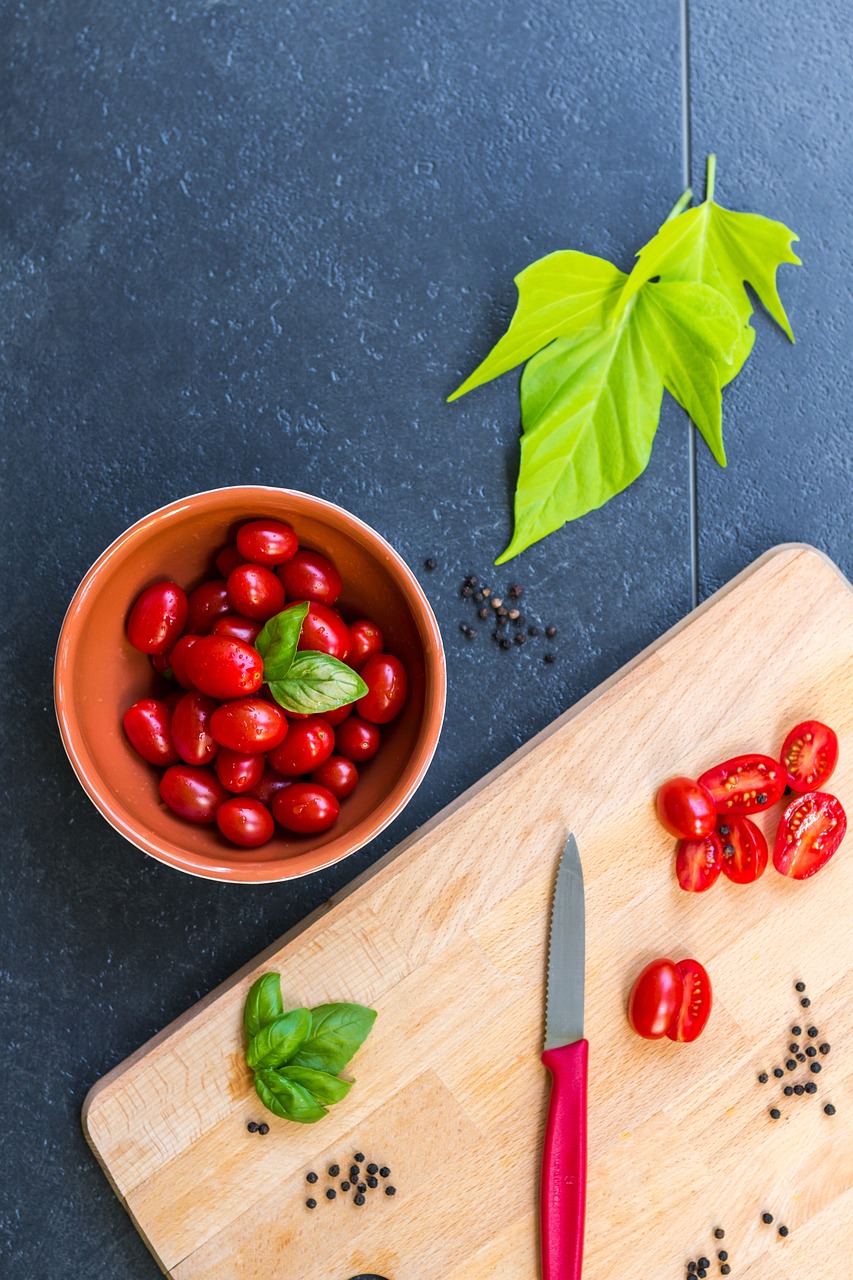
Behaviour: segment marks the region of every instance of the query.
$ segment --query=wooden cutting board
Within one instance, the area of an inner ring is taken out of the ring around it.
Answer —
[[[164,1272],[178,1280],[342,1280],[367,1273],[391,1280],[534,1280],[538,1275],[537,1174],[548,1082],[540,1061],[548,917],[557,859],[570,828],[578,837],[586,879],[590,1137],[586,1280],[636,1274],[681,1280],[687,1259],[717,1255],[711,1229],[721,1224],[736,1280],[792,1280],[811,1273],[842,1275],[853,1240],[853,836],[815,880],[793,884],[769,869],[759,884],[745,887],[722,882],[702,896],[684,894],[673,879],[673,843],[654,819],[653,797],[660,782],[674,773],[693,774],[745,749],[776,752],[789,726],[811,715],[835,725],[843,754],[831,789],[853,811],[853,591],[836,567],[813,549],[792,544],[772,551],[377,864],[338,898],[276,944],[96,1084],[86,1100],[83,1121],[88,1140]],[[352,999],[379,1010],[373,1033],[352,1064],[357,1082],[346,1101],[314,1127],[281,1122],[260,1108],[243,1061],[241,1010],[249,983],[269,968],[281,971],[286,1005]],[[694,1045],[642,1042],[630,1032],[624,1011],[635,973],[657,955],[700,958],[712,975],[716,1004],[708,1030]],[[783,1098],[780,1081],[758,1084],[757,1073],[784,1063],[791,1024],[813,1022],[830,1045],[814,1096]],[[391,1167],[395,1198],[373,1191],[362,1208],[345,1195],[324,1199],[329,1164],[348,1166],[356,1151]],[[812,1008],[801,1011],[793,984],[805,980]],[[267,1118],[267,1137],[247,1134],[247,1121]],[[304,1180],[312,1168],[323,1174],[315,1189]],[[771,836],[777,813],[761,818]]]

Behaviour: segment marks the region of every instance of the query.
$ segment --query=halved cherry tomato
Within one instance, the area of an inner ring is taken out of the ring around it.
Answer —
[[[368,620],[360,620],[351,624],[349,628],[349,646],[347,664],[358,672],[370,656],[383,650],[384,643],[382,632],[376,624]]]
[[[327,761],[311,774],[311,781],[326,787],[339,800],[346,798],[354,791],[358,781],[358,772],[354,764],[348,759],[339,755],[331,755]]]
[[[246,561],[239,552],[237,546],[232,543],[225,546],[219,551],[215,559],[215,564],[218,572],[222,578],[227,579],[231,572]]]
[[[731,882],[741,884],[752,883],[762,875],[768,863],[768,847],[764,835],[756,825],[747,818],[728,817],[718,823],[717,832],[722,844],[722,871]]]
[[[247,697],[226,702],[215,710],[211,719],[211,733],[221,746],[243,754],[261,754],[274,749],[284,742],[289,730],[288,722],[284,712],[278,705],[259,697]]]
[[[168,766],[177,763],[180,758],[171,737],[172,712],[164,701],[148,698],[137,701],[125,713],[123,719],[124,730],[131,745],[142,758],[153,765]]]
[[[774,866],[778,872],[796,880],[808,878],[822,868],[836,852],[846,832],[847,822],[845,811],[837,798],[827,793],[810,792],[796,798],[784,811],[776,835],[773,856]]]
[[[183,631],[188,615],[188,600],[182,588],[172,581],[161,581],[146,588],[137,598],[130,613],[127,624],[128,641],[138,650],[147,654],[162,654],[168,652]]]
[[[281,791],[293,785],[293,780],[282,776],[268,765],[264,765],[263,773],[259,781],[246,793],[253,798],[258,799],[268,807],[272,807],[272,803],[276,795]]]
[[[213,824],[216,819],[216,812],[219,806],[228,799],[228,794],[211,769],[184,764],[176,764],[167,769],[161,778],[159,789],[161,798],[170,810],[180,817],[199,824]]]
[[[681,889],[690,892],[703,892],[710,888],[718,879],[722,865],[723,855],[720,837],[715,831],[699,840],[681,840],[677,846],[676,867],[676,875]]]
[[[683,978],[678,968],[668,959],[660,959],[652,962],[640,973],[633,986],[628,1004],[628,1015],[631,1026],[638,1035],[648,1039],[659,1039],[665,1036],[672,1021],[681,1006],[683,997]]]
[[[839,750],[837,735],[830,727],[816,720],[810,720],[798,724],[787,735],[780,754],[780,760],[786,772],[787,785],[799,793],[815,791],[823,787],[832,775],[837,763]]]
[[[292,777],[307,774],[320,767],[332,754],[335,743],[335,732],[327,722],[317,715],[291,724],[285,741],[268,755],[269,763],[281,774]]]
[[[244,564],[232,571],[227,580],[228,597],[234,611],[246,617],[264,622],[282,610],[285,602],[285,590],[280,580],[271,569],[252,564]]]
[[[666,1033],[671,1040],[681,1042],[692,1042],[702,1033],[708,1021],[712,1007],[712,991],[709,977],[704,967],[695,960],[687,959],[678,962],[677,967],[682,979],[683,987],[682,1000]]]
[[[260,565],[279,565],[291,559],[298,550],[298,541],[294,530],[285,523],[270,519],[259,519],[243,524],[237,534],[236,543],[239,554],[247,560]]]
[[[342,661],[346,660],[349,646],[349,630],[340,613],[322,603],[309,602],[309,610],[302,624],[298,646],[298,650],[312,650],[326,653]],[[303,603],[304,599],[293,603]]]
[[[260,782],[264,772],[265,762],[262,754],[249,754],[241,753],[225,748],[218,750],[214,765],[217,776],[222,784],[229,792],[236,793],[248,792]]]
[[[365,719],[374,723],[383,724],[390,722],[402,711],[408,693],[408,683],[406,671],[401,661],[392,655],[383,653],[370,656],[359,673],[368,687],[368,693],[357,701],[358,712]]]
[[[313,600],[329,606],[334,604],[340,595],[342,588],[341,576],[333,562],[320,553],[304,549],[296,552],[278,571],[290,600]]]
[[[227,585],[224,579],[211,579],[199,585],[188,597],[188,614],[186,628],[187,632],[198,635],[208,635],[214,623],[218,618],[233,612],[228,600]]]
[[[273,801],[273,812],[276,819],[285,829],[298,834],[317,834],[330,828],[336,822],[340,809],[339,802],[327,788],[313,783],[297,782],[277,794]]]
[[[717,816],[713,798],[707,788],[699,782],[683,776],[670,779],[661,786],[656,796],[656,810],[660,822],[670,834],[685,840],[699,840],[709,835],[714,829]]]
[[[215,621],[212,630],[213,634],[230,636],[240,640],[249,645],[253,645],[263,626],[261,621],[250,619],[237,614],[229,614]]]
[[[366,762],[374,757],[379,748],[381,736],[378,726],[363,719],[356,714],[346,719],[337,729],[335,734],[336,748],[339,753],[357,764]]]
[[[186,670],[186,659],[189,652],[195,642],[199,637],[195,635],[188,634],[183,636],[176,642],[169,655],[169,666],[176,681],[185,689],[189,689],[193,687]]]
[[[215,699],[197,690],[193,690],[184,694],[173,712],[171,726],[172,740],[179,755],[186,763],[194,765],[205,765],[213,760],[218,750],[218,744],[210,733],[211,717],[218,707]]]
[[[257,800],[243,796],[238,796],[224,801],[216,811],[216,821],[223,836],[231,842],[242,847],[253,848],[258,847],[268,842],[274,834],[274,822],[271,814],[264,804]]]
[[[702,774],[698,781],[712,793],[718,815],[746,815],[760,812],[780,799],[786,786],[785,771],[776,760],[762,754],[746,754],[726,761]]]
[[[187,675],[197,689],[213,697],[221,699],[233,699],[253,694],[263,682],[263,660],[257,650],[236,639],[218,635],[200,636],[185,658]]]

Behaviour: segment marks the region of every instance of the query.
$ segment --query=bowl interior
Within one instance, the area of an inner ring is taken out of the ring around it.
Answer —
[[[440,638],[430,607],[409,570],[383,539],[343,510],[304,494],[247,486],[197,495],[152,514],[118,539],[89,571],[69,608],[57,651],[56,687],[57,709],[65,745],[80,780],[105,817],[127,838],[154,856],[188,872],[220,879],[252,881],[286,879],[330,864],[364,844],[395,816],[420,781],[435,747],[443,713],[444,681]],[[125,637],[125,622],[137,593],[155,581],[170,577],[188,590],[216,572],[213,559],[220,546],[233,540],[240,523],[262,516],[284,519],[293,525],[302,546],[322,551],[336,562],[345,583],[339,606],[347,621],[369,616],[382,627],[386,648],[406,664],[410,690],[405,708],[395,721],[382,728],[382,745],[376,757],[360,769],[359,787],[343,804],[335,828],[317,837],[287,836],[278,829],[268,846],[244,851],[224,841],[216,827],[195,826],[176,817],[158,800],[159,771],[134,754],[123,734],[120,716],[136,699],[170,691]]]

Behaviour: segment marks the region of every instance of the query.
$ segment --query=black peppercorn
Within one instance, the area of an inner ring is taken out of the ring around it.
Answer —
[[[310,1209],[316,1208],[317,1201],[313,1198],[308,1198],[306,1201],[306,1206]]]
[[[353,1161],[358,1164],[361,1164],[365,1158],[363,1153],[359,1152],[356,1152],[353,1158]]]
[[[687,1270],[688,1274],[695,1274],[697,1267],[696,1261],[690,1261],[687,1266]]]
[[[781,1225],[778,1229],[778,1234],[782,1237],[787,1237],[789,1233],[787,1226]]]
[[[330,1166],[328,1170],[329,1177],[336,1177],[340,1174],[340,1169],[339,1165],[335,1163]]]
[[[768,1076],[766,1072],[761,1072],[758,1077],[758,1082],[762,1084],[768,1082]]]
[[[343,1180],[340,1185],[342,1191],[346,1192],[350,1190],[351,1184],[348,1180]]]
[[[545,635],[550,639],[554,638],[557,634],[557,629],[555,625],[550,625],[545,628]]]
[[[785,1065],[787,1070],[791,1071],[796,1069],[797,1064],[796,1060],[792,1058],[787,1060]]]
[[[828,1054],[830,1051],[830,1046],[828,1042],[824,1042],[819,1045],[819,1050],[822,1055]]]
[[[812,1058],[816,1056],[817,1052],[814,1046],[811,1045],[807,1047],[805,1052],[805,1056]]]
[[[534,638],[539,636],[539,628],[535,625],[530,625],[528,628],[528,635]]]
[[[734,854],[734,847],[731,843],[724,845],[723,850],[724,854],[730,857]]]
[[[792,1096],[794,1091],[792,1086],[786,1086],[783,1091],[784,1095],[788,1097]]]
[[[467,598],[473,595],[473,588],[469,585],[465,584],[460,590],[460,594],[463,598]]]
[[[516,645],[522,645],[526,642],[526,638],[524,634],[518,631],[514,637],[514,641]]]
[[[515,618],[513,619],[515,627],[524,627],[526,624],[526,617],[522,614],[520,614]]]
[[[811,1002],[808,997],[803,997],[800,1002],[801,1006],[804,1008],[810,1007]]]
[[[265,1122],[258,1125],[258,1132],[260,1135],[264,1135],[268,1134],[270,1130],[270,1126]]]
[[[354,1204],[360,1206],[365,1203],[365,1195],[359,1193],[354,1196]]]
[[[359,1183],[356,1190],[360,1193],[364,1193],[367,1189],[365,1183]]]
[[[374,1176],[369,1176],[367,1179],[367,1186],[372,1189],[376,1188],[378,1185],[378,1179]]]
[[[390,1168],[384,1165],[379,1171],[381,1178],[387,1178],[390,1174]]]
[[[815,1061],[810,1064],[809,1068],[811,1072],[817,1074],[822,1070],[822,1066],[819,1062]]]
[[[766,805],[768,796],[764,793],[759,793],[756,797],[756,802],[760,805]]]
[[[385,1187],[385,1194],[389,1196],[394,1196],[396,1193],[396,1187],[390,1185]]]
[[[779,1067],[775,1068],[773,1073],[775,1078],[781,1078],[784,1074],[783,1070]]]
[[[802,1096],[804,1092],[804,1086],[800,1084],[794,1085],[794,1092],[796,1096]]]
[[[548,664],[552,664],[556,661],[556,657],[553,653],[549,652],[544,655],[544,662]]]
[[[824,1113],[829,1116],[832,1116],[836,1114],[836,1107],[832,1104],[826,1104],[824,1107]]]
[[[770,1117],[775,1120],[780,1118],[780,1111],[776,1108],[772,1108],[769,1113]]]
[[[720,1268],[720,1274],[725,1276],[729,1275],[731,1271],[731,1267],[726,1263],[723,1263]]]
[[[507,650],[511,648],[511,641],[507,638],[503,638],[500,642],[500,646],[503,650]]]
[[[326,1198],[330,1200],[334,1200],[337,1194],[336,1190],[332,1188],[328,1188],[326,1192]]]
[[[789,1044],[789,1048],[790,1052],[796,1054],[799,1050],[800,1047],[798,1043],[794,1042],[794,1043]]]
[[[524,588],[519,584],[515,583],[510,585],[509,590],[509,594],[512,598],[517,599],[521,598],[524,593]]]
[[[349,1174],[351,1180],[355,1182],[358,1178],[360,1173],[360,1167],[354,1164],[350,1167]]]
[[[318,1179],[318,1175],[313,1171],[306,1174],[306,1181],[311,1184],[317,1183]]]
[[[709,1259],[703,1256],[698,1259],[698,1268],[707,1268],[711,1265]]]
[[[700,1267],[696,1273],[698,1280],[705,1280],[705,1277],[707,1277],[707,1269]]]
[[[810,1026],[807,1031],[808,1036],[811,1038],[816,1038],[819,1033],[818,1029],[814,1026]]]
[[[773,1215],[768,1212],[764,1212],[762,1215],[762,1222],[767,1225],[772,1224],[773,1220]]]
[[[484,607],[478,610],[478,616],[482,619],[486,619],[490,616],[490,612],[488,607]]]
[[[806,1054],[801,1052],[796,1055],[798,1062],[802,1063],[806,1061]]]
[[[804,1087],[806,1094],[815,1094],[817,1091],[817,1085],[813,1082],[808,1082]]]
[[[791,1034],[797,1036],[801,1035],[802,1031],[801,1026],[796,1025],[791,1028]]]
[[[725,1262],[728,1258],[728,1254],[726,1250],[720,1250],[718,1253],[718,1261]]]
[[[805,991],[806,987],[804,982],[798,981],[795,985],[795,990],[801,993]]]
[[[427,570],[431,570],[435,569],[437,563],[434,557],[427,557],[424,562],[424,566]]]
[[[254,1133],[258,1131],[259,1126],[257,1122],[251,1121],[247,1125],[247,1129],[250,1133]]]
[[[718,831],[720,835],[724,837],[729,835],[730,831],[730,827],[725,824],[719,826]]]
[[[366,1167],[366,1172],[372,1175],[378,1173],[378,1167],[376,1163],[370,1162]]]

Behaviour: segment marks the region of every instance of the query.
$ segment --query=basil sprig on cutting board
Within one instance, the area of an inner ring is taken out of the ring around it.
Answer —
[[[264,678],[274,698],[287,712],[307,714],[322,714],[356,701],[368,692],[367,685],[355,671],[340,660],[319,651],[297,649],[302,626],[309,609],[308,601],[288,607],[267,621],[255,641],[255,647],[264,661]]]
[[[285,1011],[282,999],[279,973],[267,973],[258,978],[248,992],[244,1010],[244,1027],[247,1038],[246,1061],[253,1072],[256,1092],[265,1107],[281,1118],[303,1123],[314,1123],[328,1113],[328,1108],[345,1097],[354,1082],[341,1079],[339,1075],[369,1034],[376,1017],[376,1011],[357,1004],[335,1003],[320,1005],[310,1010],[301,1008]]]

